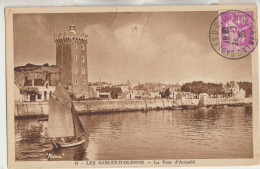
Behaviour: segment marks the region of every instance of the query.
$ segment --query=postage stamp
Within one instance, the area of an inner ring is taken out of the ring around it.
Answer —
[[[220,55],[228,59],[239,59],[243,58],[247,56],[252,52],[253,52],[257,43],[257,39],[255,31],[254,15],[254,11],[244,11],[233,10],[229,11],[221,11],[218,16],[214,20],[211,25],[210,30],[210,41],[211,45],[216,52]]]

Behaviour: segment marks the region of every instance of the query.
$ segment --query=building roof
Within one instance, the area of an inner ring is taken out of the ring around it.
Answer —
[[[48,68],[59,68],[55,65],[49,65],[48,63],[41,65],[37,65],[29,63],[24,66],[18,66],[14,68],[14,71],[17,71],[15,72],[20,71],[29,71],[39,69],[43,67]]]
[[[239,88],[239,87],[238,83],[231,81],[233,82],[227,82],[227,84],[223,87],[230,88]]]

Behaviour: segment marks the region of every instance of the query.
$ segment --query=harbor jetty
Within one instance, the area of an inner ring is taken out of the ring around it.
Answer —
[[[139,99],[113,99],[109,100],[89,100],[73,101],[77,114],[101,113],[118,112],[131,111],[164,110],[168,109],[172,110],[177,109],[186,109],[193,108],[199,105],[199,99],[156,99],[149,100]],[[48,116],[49,110],[48,102],[15,102],[15,117],[39,117]],[[200,105],[200,107],[220,106],[224,105],[237,106],[247,104],[252,104],[252,98],[206,98],[203,105]]]

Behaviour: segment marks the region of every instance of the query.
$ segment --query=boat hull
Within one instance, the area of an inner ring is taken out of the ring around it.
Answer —
[[[58,150],[62,148],[66,148],[73,147],[81,145],[85,143],[85,139],[80,139],[82,140],[75,140],[71,142],[59,142],[61,141],[57,142],[53,142],[53,146],[55,150],[56,149]]]
[[[65,143],[61,144],[61,146],[62,148],[71,147],[77,146],[82,144],[85,143],[85,139],[83,139],[81,140],[76,142],[70,143]]]
[[[180,107],[172,107],[172,110],[182,110],[184,108]]]

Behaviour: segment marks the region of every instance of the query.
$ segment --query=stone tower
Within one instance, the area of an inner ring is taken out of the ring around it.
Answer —
[[[76,30],[75,25],[69,25],[69,32],[60,33],[55,35],[54,40],[56,44],[56,63],[59,69],[59,76],[60,82],[69,89],[67,90],[77,98],[88,98],[89,96],[88,78],[87,65],[87,35],[83,34],[79,34]]]

